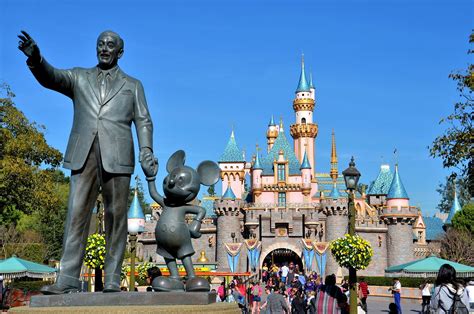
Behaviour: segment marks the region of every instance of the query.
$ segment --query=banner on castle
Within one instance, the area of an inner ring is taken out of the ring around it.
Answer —
[[[303,254],[305,265],[306,271],[309,272],[311,271],[313,262],[314,254],[314,250],[313,246],[312,241],[311,239],[301,239],[302,241],[303,250]]]
[[[240,252],[242,245],[242,243],[226,243],[224,244],[226,249],[228,262],[231,272],[235,272],[237,268],[238,262],[240,256]]]
[[[321,277],[324,278],[325,276],[325,271],[327,256],[327,251],[329,247],[329,242],[315,242],[317,241],[313,242],[313,246],[316,252],[316,259],[320,273]]]
[[[256,272],[259,262],[259,260],[261,252],[261,242],[256,239],[246,239],[244,241],[246,245],[248,252],[248,258],[250,266],[252,272]]]

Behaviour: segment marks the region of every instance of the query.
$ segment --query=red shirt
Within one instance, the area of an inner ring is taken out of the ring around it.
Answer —
[[[363,297],[367,297],[368,295],[368,284],[365,282],[360,282],[359,285],[359,289],[360,289],[363,296]]]

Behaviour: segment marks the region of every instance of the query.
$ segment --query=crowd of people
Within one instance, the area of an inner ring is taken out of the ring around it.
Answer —
[[[336,276],[332,274],[322,278],[315,272],[306,273],[292,262],[279,265],[270,265],[264,264],[262,268],[261,280],[254,279],[245,287],[237,276],[227,286],[223,281],[217,291],[217,302],[236,302],[244,313],[293,313],[297,314],[344,313],[349,313],[349,284],[345,281],[340,285],[336,285]],[[369,291],[367,283],[361,278],[357,286],[360,309],[364,313],[368,310],[366,301]],[[266,300],[262,302],[262,294],[266,294]]]

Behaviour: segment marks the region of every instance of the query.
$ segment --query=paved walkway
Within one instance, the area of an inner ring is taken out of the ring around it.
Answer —
[[[369,295],[368,302],[368,314],[375,313],[388,313],[388,307],[391,302],[393,302],[393,299],[377,297],[370,297]],[[402,300],[402,313],[421,313],[421,303],[417,301],[411,300]]]

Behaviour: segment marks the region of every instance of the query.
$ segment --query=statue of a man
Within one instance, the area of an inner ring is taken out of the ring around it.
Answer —
[[[158,165],[153,155],[153,127],[141,82],[127,75],[119,68],[118,63],[124,52],[124,42],[116,32],[106,31],[99,35],[96,48],[98,65],[92,68],[75,68],[67,70],[59,70],[50,65],[41,54],[37,44],[26,32],[22,31],[18,48],[28,57],[27,64],[35,77],[42,86],[60,92],[73,100],[74,120],[65,155],[63,167],[71,169],[70,191],[63,243],[63,250],[58,277],[55,284],[43,287],[41,291],[46,294],[60,294],[76,291],[80,286],[79,278],[92,211],[100,189],[102,194],[105,211],[105,234],[106,238],[105,277],[104,292],[120,292],[120,279],[122,263],[127,240],[127,200],[129,193],[130,177],[134,170],[135,161],[131,125],[134,122],[139,143],[141,166],[146,176],[153,176],[156,172]]]

